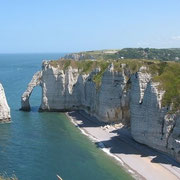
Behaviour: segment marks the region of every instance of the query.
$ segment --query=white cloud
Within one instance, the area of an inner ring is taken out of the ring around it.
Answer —
[[[174,36],[173,35],[172,40],[180,40],[180,35],[178,36]]]

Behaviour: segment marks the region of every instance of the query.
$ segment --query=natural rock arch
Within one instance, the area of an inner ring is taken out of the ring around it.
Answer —
[[[34,88],[35,87],[41,84],[42,71],[39,71],[35,73],[31,81],[28,85],[27,89],[26,90],[23,94],[21,98],[21,106],[20,110],[25,111],[30,111],[31,109],[29,101],[29,99]]]

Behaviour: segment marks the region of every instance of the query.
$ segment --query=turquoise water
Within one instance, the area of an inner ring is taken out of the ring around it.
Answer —
[[[99,149],[85,136],[81,134],[79,130],[68,120],[64,114],[60,113],[38,113],[38,106],[40,105],[41,97],[41,88],[35,88],[31,98],[32,112],[22,112],[18,110],[20,107],[20,98],[32,76],[37,70],[41,69],[41,63],[43,59],[57,59],[64,54],[0,54],[0,81],[3,85],[6,92],[7,99],[11,109],[12,123],[8,124],[0,124],[0,173],[6,173],[9,175],[15,174],[19,180],[57,180],[56,175],[57,174],[61,175],[64,180],[127,180],[132,179],[127,173],[118,166],[116,162],[106,155]]]

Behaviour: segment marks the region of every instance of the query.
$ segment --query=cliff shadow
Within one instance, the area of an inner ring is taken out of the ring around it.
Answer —
[[[82,123],[77,126],[84,128],[82,127],[98,127],[106,125],[107,123],[102,122],[98,121],[96,117],[92,116],[89,115],[89,114],[82,110],[79,110],[75,111],[68,112],[68,113],[72,118],[78,121],[82,121]]]
[[[111,153],[113,153],[117,155],[119,154],[134,155],[139,155],[142,157],[149,157],[153,160],[150,161],[153,163],[158,163],[175,166],[175,167],[180,168],[180,163],[179,163],[169,155],[154,149],[147,146],[143,144],[136,142],[132,137],[129,131],[126,130],[128,129],[120,129],[116,130],[110,132],[112,133],[117,133],[117,135],[112,137],[111,139],[107,141],[102,141],[94,143],[96,144],[98,148],[104,148],[100,145],[103,144],[105,148],[109,148]]]
[[[122,129],[117,129],[109,132],[109,133],[113,133],[114,135],[110,140],[104,141],[100,141],[95,143],[98,148],[107,148],[111,151],[110,152],[118,155],[119,154],[134,155],[138,155],[142,157],[150,157],[152,163],[158,163],[175,166],[175,167],[180,168],[180,164],[176,161],[170,156],[162,152],[158,151],[143,144],[137,142],[133,139],[129,129],[125,128],[120,128]],[[72,118],[78,121],[82,121],[80,122],[82,123],[77,125],[82,128],[89,127],[99,127],[107,125],[107,123],[105,123],[97,121],[97,118],[94,117],[89,115],[85,112],[80,110],[76,111],[68,112],[68,113]]]

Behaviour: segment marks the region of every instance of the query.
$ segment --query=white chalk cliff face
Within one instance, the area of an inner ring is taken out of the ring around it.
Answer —
[[[102,79],[102,85],[98,91],[96,88],[96,86],[92,79],[94,74],[96,74],[99,70],[97,69],[87,75],[83,75],[79,73],[78,69],[72,69],[70,66],[65,72],[57,68],[52,67],[48,62],[44,62],[43,65],[41,82],[42,92],[42,103],[40,109],[43,111],[66,111],[73,110],[82,109],[95,116],[101,121],[108,122],[123,121],[128,123],[129,115],[128,100],[129,96],[123,94],[125,89],[126,81],[125,75],[122,73],[118,73],[113,71],[113,67],[109,67],[105,73]]]
[[[142,72],[143,68],[140,68],[140,70],[137,74],[132,76],[131,79],[132,84],[131,85],[131,93],[130,97],[131,97],[130,103],[131,125],[131,134],[135,140],[141,143],[162,151],[167,152],[174,156],[180,162],[180,113],[173,114],[169,114],[167,107],[161,107],[162,98],[165,92],[161,90],[158,90],[159,83],[151,81],[151,75],[145,72]]]
[[[147,73],[146,68],[142,66],[136,74],[130,74],[126,65],[122,65],[122,72],[116,72],[112,63],[103,75],[101,85],[99,89],[96,88],[96,85],[93,80],[93,76],[100,70],[96,69],[89,74],[81,74],[78,69],[70,67],[64,71],[57,67],[52,67],[48,61],[43,61],[42,70],[33,76],[36,80],[31,81],[26,92],[22,95],[22,109],[30,109],[29,98],[34,86],[39,84],[42,88],[42,100],[40,110],[45,111],[68,111],[81,109],[96,117],[99,121],[108,122],[121,122],[126,125],[130,125],[131,129],[132,137],[137,141],[159,150],[169,153],[179,161],[180,161],[180,116],[178,112],[174,114],[168,114],[167,107],[161,107],[161,102],[165,92],[158,89],[159,83],[152,81],[151,74]]]
[[[11,119],[10,113],[10,109],[7,102],[5,94],[4,89],[1,83],[0,84],[0,122],[9,122]]]

